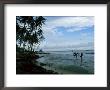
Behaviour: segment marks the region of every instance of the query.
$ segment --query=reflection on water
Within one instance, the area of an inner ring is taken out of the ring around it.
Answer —
[[[94,72],[94,51],[92,50],[78,50],[76,51],[71,52],[73,51],[52,51],[48,52],[50,51],[47,52],[50,53],[51,54],[44,54],[40,55],[44,57],[38,59],[39,62],[42,63],[42,66],[47,69],[56,71],[61,74],[72,74],[74,73],[79,74],[83,73],[87,74],[85,73],[89,73],[93,74]],[[76,52],[80,54],[76,57],[78,58],[76,58],[73,56],[73,52]],[[81,59],[80,55],[82,51],[83,55],[82,58],[82,62],[81,64]]]

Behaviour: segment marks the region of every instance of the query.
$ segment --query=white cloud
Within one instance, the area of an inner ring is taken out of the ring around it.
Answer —
[[[63,17],[53,20],[52,20],[47,23],[52,25],[53,24],[55,26],[61,26],[68,27],[75,26],[82,27],[86,27],[90,26],[94,24],[93,21],[93,17],[89,17],[91,16],[87,17]]]
[[[94,24],[94,17],[90,16],[89,17],[85,17],[81,16],[83,17],[63,17],[51,20],[48,21],[47,19],[46,25],[44,27],[44,30],[46,28],[48,29],[46,30],[49,31],[51,30],[52,31],[56,30],[57,27],[62,27],[67,28],[67,30],[71,32],[76,31],[77,31],[81,30],[85,28],[92,27]],[[46,26],[49,26],[47,27],[49,28],[45,27]]]
[[[78,48],[79,47],[83,47],[81,48],[85,47],[80,45],[85,45],[87,47],[88,44],[84,44],[85,41],[87,43],[88,42],[87,37],[89,38],[87,33],[81,33],[81,35],[80,36],[84,38],[79,39],[73,38],[70,40],[69,38],[69,41],[66,37],[65,39],[65,34],[64,34],[58,29],[59,27],[66,28],[64,29],[68,32],[73,32],[83,30],[86,28],[92,27],[94,24],[94,17],[90,16],[92,17],[88,16],[90,17],[59,17],[54,19],[48,20],[48,17],[47,19],[44,26],[43,27],[44,35],[45,39],[43,43],[42,41],[41,48],[46,49],[60,49],[60,48],[64,49],[68,48],[69,49],[74,47]]]

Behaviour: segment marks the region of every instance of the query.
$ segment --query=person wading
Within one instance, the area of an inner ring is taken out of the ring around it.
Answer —
[[[83,54],[82,51],[80,56],[81,58],[81,64],[79,65],[82,65]]]
[[[77,60],[77,56],[79,54],[75,52],[74,53],[72,49],[73,54],[74,58],[75,56]]]

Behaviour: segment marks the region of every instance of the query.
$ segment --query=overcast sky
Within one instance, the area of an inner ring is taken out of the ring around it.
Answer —
[[[75,16],[45,16],[46,20],[45,25],[43,27],[44,34],[45,40],[41,43],[40,48],[42,48],[42,49],[47,51],[66,50],[83,49],[94,49],[94,17],[92,16],[83,16],[79,17]]]

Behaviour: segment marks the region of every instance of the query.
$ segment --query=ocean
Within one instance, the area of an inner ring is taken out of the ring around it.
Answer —
[[[47,51],[45,52],[50,54],[40,54],[40,56],[43,56],[37,60],[42,66],[43,67],[49,70],[52,70],[59,73],[60,74],[94,74],[94,50],[72,50],[74,51],[70,50],[72,51]],[[75,52],[80,54],[78,56],[77,54],[77,59],[74,55],[73,57],[73,53],[76,53]],[[82,52],[83,53],[82,60],[80,56]]]

